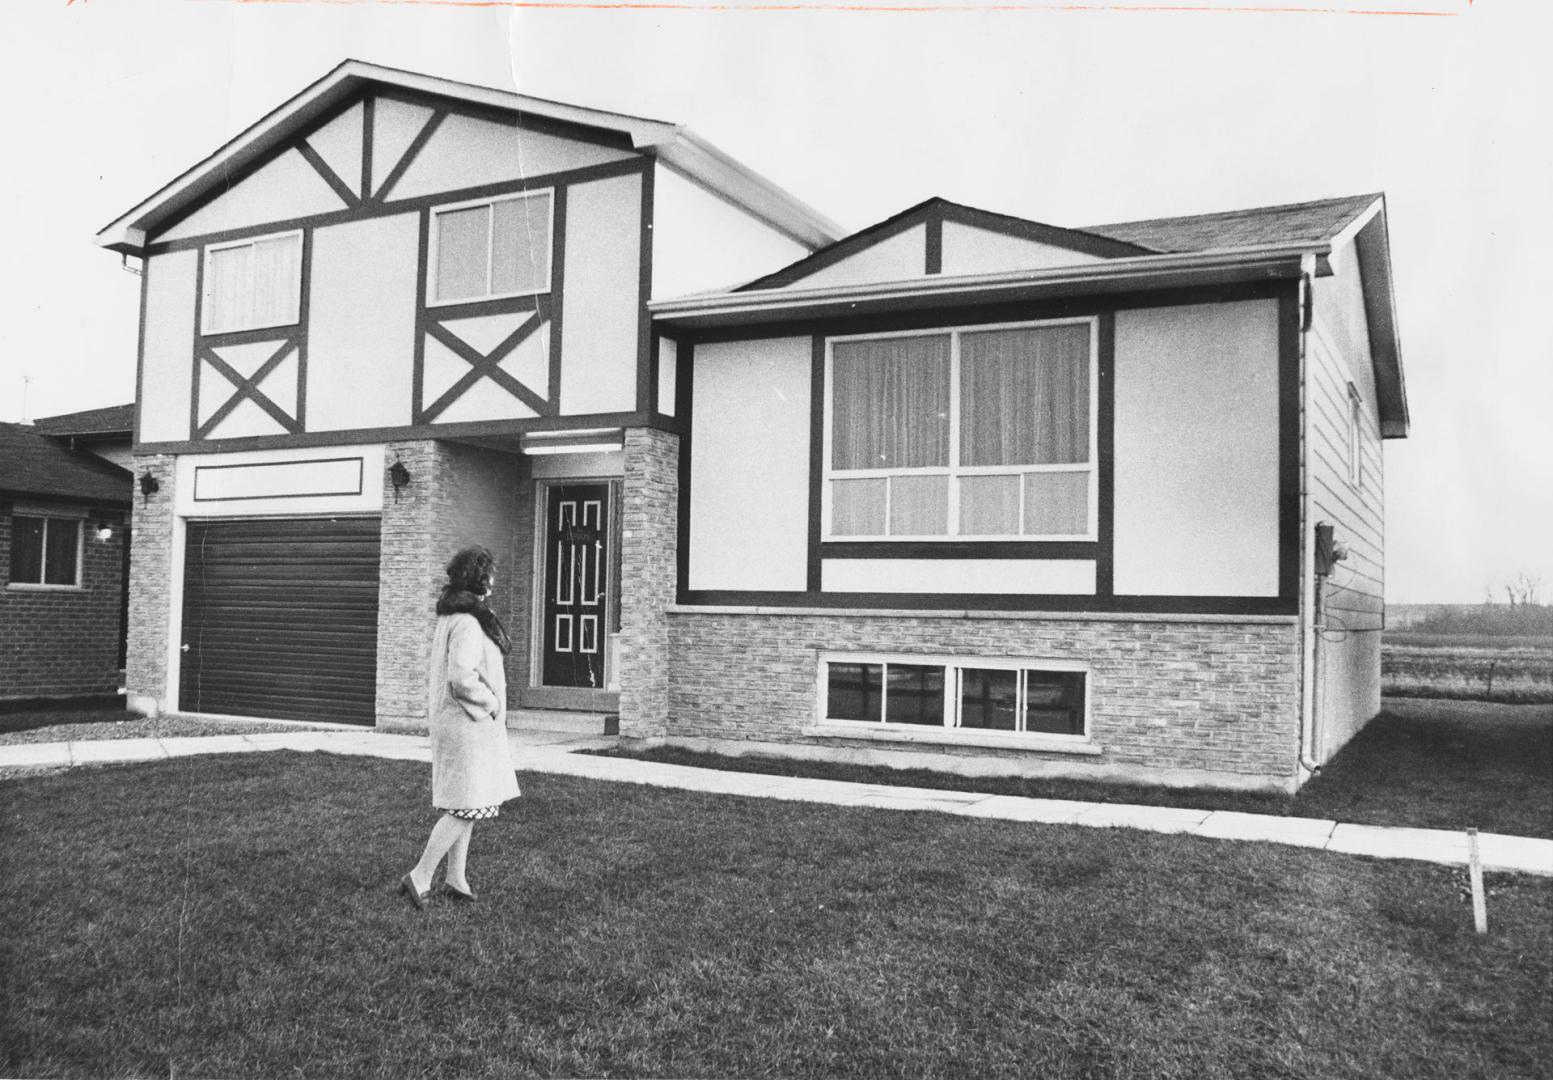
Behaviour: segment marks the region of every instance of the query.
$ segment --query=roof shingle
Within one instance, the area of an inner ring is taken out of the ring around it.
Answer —
[[[1084,230],[1169,253],[1182,253],[1221,248],[1289,243],[1318,243],[1331,239],[1382,196],[1366,194],[1299,203],[1232,211],[1089,226]]]
[[[24,425],[0,423],[0,492],[13,495],[44,496],[126,506],[133,501],[133,474],[90,453],[72,451],[61,443]]]

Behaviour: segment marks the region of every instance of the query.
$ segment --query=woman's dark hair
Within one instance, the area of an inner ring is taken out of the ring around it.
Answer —
[[[436,614],[441,615],[465,613],[474,615],[487,636],[505,654],[510,650],[510,640],[501,622],[488,606],[486,598],[491,590],[495,567],[494,560],[489,550],[477,544],[462,549],[453,556],[446,568],[449,581],[444,588],[436,606]]]

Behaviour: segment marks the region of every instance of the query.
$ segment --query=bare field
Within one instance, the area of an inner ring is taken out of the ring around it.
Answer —
[[[1385,634],[1382,646],[1382,692],[1388,696],[1433,697],[1515,703],[1553,703],[1553,638],[1542,636],[1509,636],[1470,634],[1433,634],[1405,631]]]

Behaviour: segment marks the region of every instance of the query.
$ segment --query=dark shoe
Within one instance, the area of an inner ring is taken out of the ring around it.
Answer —
[[[406,895],[417,910],[424,910],[430,898],[430,891],[421,892],[415,889],[411,875],[407,873],[401,880],[398,887],[398,893]]]
[[[471,903],[476,902],[476,895],[472,892],[465,892],[460,890],[449,884],[444,884],[444,893],[450,898],[458,902]]]

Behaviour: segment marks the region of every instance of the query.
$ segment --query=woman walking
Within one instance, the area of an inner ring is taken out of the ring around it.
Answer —
[[[510,757],[505,721],[506,689],[503,659],[510,646],[506,632],[487,604],[495,579],[494,561],[488,549],[474,545],[459,551],[445,568],[449,579],[436,606],[437,620],[429,671],[429,724],[432,748],[432,804],[443,813],[433,828],[419,863],[401,879],[399,889],[418,910],[426,907],[437,865],[446,857],[444,892],[452,899],[468,902],[476,899],[466,877],[467,852],[474,821],[497,817],[501,803],[520,794]]]

